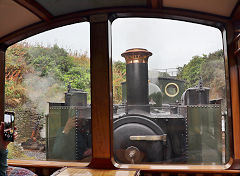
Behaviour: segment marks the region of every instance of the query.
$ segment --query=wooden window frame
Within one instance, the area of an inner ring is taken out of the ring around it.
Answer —
[[[234,53],[237,48],[234,44],[235,33],[237,26],[231,18],[222,17],[198,12],[194,12],[186,10],[181,10],[166,8],[162,9],[132,8],[113,8],[111,9],[105,9],[91,10],[53,18],[51,21],[44,21],[40,23],[26,27],[1,38],[0,39],[0,121],[3,121],[4,109],[5,59],[5,52],[8,46],[26,38],[44,31],[69,24],[86,21],[90,21],[90,33],[91,81],[92,115],[92,131],[93,153],[92,160],[88,166],[91,168],[112,169],[121,168],[133,168],[140,169],[146,172],[160,172],[205,173],[240,173],[240,136],[239,138],[240,131],[239,88],[240,82],[238,58]],[[220,166],[175,165],[119,165],[113,159],[113,139],[112,108],[112,98],[111,41],[111,22],[117,18],[124,18],[127,17],[138,17],[159,18],[172,19],[197,23],[215,27],[221,30],[223,37],[224,53],[226,65],[227,83],[227,89],[229,97],[228,101],[228,105],[230,105],[229,116],[232,132],[230,133],[231,149],[232,149],[230,161],[226,165]],[[44,168],[48,167],[59,168],[59,162],[43,161],[24,161],[8,160],[10,165],[29,167]],[[86,166],[86,164],[80,163],[67,163],[61,162],[63,166]]]

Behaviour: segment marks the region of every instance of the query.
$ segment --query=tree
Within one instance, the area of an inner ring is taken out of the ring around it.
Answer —
[[[218,51],[211,53],[208,55],[198,56],[194,56],[192,60],[187,64],[180,68],[178,68],[179,71],[178,78],[182,80],[185,80],[186,82],[187,87],[192,87],[198,84],[198,83],[201,77],[202,77],[204,86],[210,88],[210,99],[214,99],[221,98],[225,99],[226,95],[225,94],[226,89],[225,88],[225,76],[224,61],[223,52],[222,50],[218,50]]]
[[[74,66],[73,57],[69,56],[67,52],[62,48],[60,48],[56,45],[52,46],[54,47],[49,48],[45,48],[40,46],[34,47],[29,47],[28,51],[30,56],[27,60],[28,64],[32,65],[36,71],[39,71],[41,77],[42,76],[47,76],[50,74],[54,76],[58,79],[62,79],[63,75],[68,72],[70,68]]]
[[[17,44],[10,47],[8,49],[6,52],[6,56],[5,77],[5,103],[7,107],[9,107],[13,108],[25,103],[26,99],[26,90],[24,86],[22,84],[24,75],[33,71],[31,67],[30,68],[26,62],[25,63],[25,58],[28,58],[29,56],[27,51],[29,46],[25,43],[21,43],[23,44]]]
[[[87,56],[86,52],[83,54],[75,53],[74,55],[70,55],[66,50],[55,45],[53,47],[33,46],[26,43],[20,43],[13,46],[9,48],[7,52],[6,67],[6,102],[11,104],[11,106],[16,106],[20,104],[26,103],[26,101],[32,101],[26,99],[31,97],[31,90],[35,90],[39,88],[39,92],[43,93],[40,89],[41,86],[37,87],[32,84],[25,84],[27,83],[35,81],[34,78],[45,82],[49,82],[50,79],[52,83],[48,83],[46,89],[50,90],[55,89],[59,90],[63,90],[62,94],[64,95],[63,85],[65,85],[65,91],[67,90],[67,86],[71,81],[72,85],[72,88],[82,89],[89,94],[88,98],[90,99],[90,60]],[[52,89],[50,86],[54,86]],[[47,95],[41,95],[46,97]]]
[[[185,81],[186,83],[186,87],[192,87],[198,84],[199,81],[201,76],[201,66],[203,62],[207,59],[207,56],[205,55],[201,56],[194,56],[192,60],[190,60],[190,62],[182,67],[183,68],[179,69],[180,71],[177,76],[180,79]]]
[[[71,83],[71,87],[74,88],[81,89],[87,92],[88,94],[88,99],[90,102],[90,68],[88,67],[83,67],[77,66],[79,67],[74,66],[76,67],[72,67],[63,77],[63,80],[65,84],[65,86],[66,88],[68,84]]]
[[[202,64],[201,70],[201,74],[203,79],[204,85],[211,88],[210,91],[210,99],[214,99],[221,98],[225,99],[226,97],[226,89],[225,76],[224,61],[223,52],[224,51],[220,50],[213,53],[211,53],[208,55],[208,59],[204,62]]]
[[[121,83],[126,81],[126,65],[125,63],[120,61],[117,61],[113,63],[113,68],[112,66],[113,74],[113,103],[116,104],[120,104],[122,101],[122,87]]]

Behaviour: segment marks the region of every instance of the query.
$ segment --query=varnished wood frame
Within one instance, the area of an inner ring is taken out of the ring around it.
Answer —
[[[11,45],[28,37],[32,36],[41,32],[66,25],[85,21],[89,21],[90,16],[96,14],[109,14],[109,20],[112,21],[117,18],[126,17],[141,17],[158,18],[162,18],[178,20],[192,22],[211,26],[219,28],[223,28],[225,24],[231,19],[224,17],[203,13],[195,12],[187,10],[182,10],[170,8],[152,9],[148,8],[132,7],[130,8],[113,8],[99,9],[80,12],[57,17],[54,18],[49,21],[42,21],[38,23],[30,25],[9,34],[0,38],[0,45],[10,46]]]
[[[112,118],[113,115],[112,110],[113,106],[112,99],[112,84],[111,59],[111,25],[107,14],[103,14],[101,15],[94,15],[90,17],[90,57],[91,79],[91,106],[92,128],[92,150],[93,152],[92,156],[92,160],[89,166],[93,168],[115,169],[111,161],[112,155]]]
[[[162,8],[163,6],[163,1],[161,0],[147,0],[147,5],[149,8],[158,9]]]
[[[231,19],[235,21],[240,19],[240,4],[239,0],[238,1],[235,6],[233,10],[232,11],[231,15]]]
[[[34,0],[12,0],[14,1],[25,8],[26,8],[41,19],[42,20],[48,21],[52,19],[53,17],[53,15],[51,14],[42,6],[36,1]]]
[[[239,129],[240,129],[239,124],[234,123],[239,121],[239,104],[238,73],[236,69],[235,57],[233,56],[232,41],[233,34],[232,33],[233,28],[231,19],[223,17],[183,10],[169,9],[165,8],[161,9],[133,8],[116,8],[114,9],[101,9],[82,12],[55,18],[48,22],[42,22],[17,31],[4,37],[0,38],[0,46],[6,47],[17,42],[18,41],[30,36],[46,30],[80,21],[86,21],[91,15],[98,14],[108,14],[111,21],[119,17],[138,17],[161,18],[174,19],[198,23],[216,27],[224,31],[226,28],[225,37],[225,41],[224,54],[228,53],[228,58],[225,57],[227,61],[230,61],[229,68],[229,74],[231,85],[230,89],[231,93],[232,114],[234,126],[233,125],[234,149],[234,154],[229,163],[225,166],[203,166],[180,165],[176,166],[170,165],[132,165],[134,166],[125,165],[119,166],[125,168],[140,168],[141,170],[150,171],[176,172],[215,173],[240,173],[240,170],[228,170],[228,168],[239,169],[239,165],[238,162],[240,157],[239,155],[238,148],[240,148]],[[109,64],[109,53],[107,54],[106,49],[109,48],[109,37],[104,37],[104,52],[100,51],[96,52],[94,48],[95,54],[103,60],[102,66],[104,71],[96,74],[97,68],[92,68],[92,74],[95,74],[93,80],[97,81],[99,79],[106,78],[104,81],[104,94],[107,96],[105,104],[102,108],[103,109],[97,108],[94,115],[92,115],[93,119],[94,129],[100,129],[106,126],[102,126],[103,122],[98,125],[97,121],[106,120],[108,126],[101,136],[95,139],[93,137],[93,148],[97,145],[94,141],[101,141],[107,143],[106,148],[102,149],[108,153],[102,157],[101,150],[94,150],[92,163],[88,166],[95,168],[114,168],[117,164],[112,161],[112,137],[106,134],[112,134],[111,119],[112,112],[111,107],[112,102],[111,97],[111,64]],[[92,102],[92,106],[98,107],[99,99],[99,94],[102,94],[101,89],[97,91],[97,85],[93,83],[91,88],[96,90],[94,92],[96,95],[96,103]],[[107,22],[108,20],[99,24],[92,24],[96,27],[93,31],[97,31],[98,27],[109,34],[109,31],[106,31]],[[3,68],[0,72],[1,79],[4,76],[4,62],[0,62],[0,68]],[[4,101],[1,98],[0,107],[0,112],[3,118]],[[47,166],[38,162],[34,165],[37,167],[43,167]],[[4,61],[4,49],[0,55],[0,59]],[[0,90],[4,90],[4,84],[0,84]],[[1,91],[0,97],[4,96],[4,91]],[[92,64],[98,63],[97,59],[94,60]],[[101,115],[108,116],[102,119]],[[95,41],[90,45],[95,45]],[[109,146],[111,150],[109,152]],[[96,49],[98,48],[96,44]]]
[[[4,115],[5,99],[5,54],[6,48],[0,48],[0,91],[1,89],[0,94],[0,101],[1,99],[0,104],[0,122],[4,121],[3,120]]]

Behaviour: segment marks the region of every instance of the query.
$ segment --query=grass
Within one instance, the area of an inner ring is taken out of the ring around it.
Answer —
[[[10,143],[8,146],[8,159],[17,159],[30,160],[34,160],[37,158],[26,156],[28,155],[24,154],[24,151],[22,147],[16,143]]]

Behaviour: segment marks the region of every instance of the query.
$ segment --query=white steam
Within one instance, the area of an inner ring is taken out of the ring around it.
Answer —
[[[24,77],[24,83],[26,91],[26,95],[28,99],[30,99],[35,106],[39,114],[48,114],[48,102],[58,102],[56,103],[64,102],[64,85],[58,81],[57,81],[52,77],[51,76],[47,77],[39,77],[38,75],[30,73],[31,74],[26,74]]]

